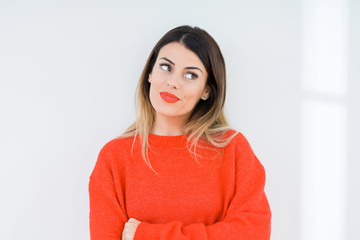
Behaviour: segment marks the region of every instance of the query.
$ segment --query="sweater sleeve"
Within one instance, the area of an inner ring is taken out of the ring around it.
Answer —
[[[152,239],[171,240],[199,239],[204,240],[230,240],[234,239],[239,240],[270,240],[271,213],[267,198],[264,191],[265,179],[265,172],[263,167],[253,152],[246,139],[242,136],[240,139],[240,144],[236,144],[236,181],[235,194],[227,210],[226,216],[222,220],[211,225],[206,225],[202,223],[197,223],[186,225],[179,221],[175,221],[164,224],[155,224],[144,222],[139,224],[133,240],[148,240]]]
[[[91,240],[120,240],[121,238],[124,225],[128,220],[124,205],[124,200],[117,196],[124,196],[122,186],[115,186],[113,175],[113,171],[112,164],[115,157],[115,150],[114,142],[110,140],[101,150],[94,168],[90,176],[89,185],[89,190],[90,212],[89,216],[90,226],[90,234]]]

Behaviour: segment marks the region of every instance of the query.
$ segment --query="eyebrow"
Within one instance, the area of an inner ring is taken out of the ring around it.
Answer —
[[[168,59],[169,58],[163,57],[159,59],[163,59],[169,62],[173,65],[175,66],[175,63]],[[185,69],[195,69],[200,70],[203,74],[203,72],[200,68],[196,67],[185,67]]]

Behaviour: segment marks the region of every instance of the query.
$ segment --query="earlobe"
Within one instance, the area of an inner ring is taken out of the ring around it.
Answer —
[[[209,96],[210,91],[210,87],[208,85],[206,86],[201,98],[203,100],[207,100]]]

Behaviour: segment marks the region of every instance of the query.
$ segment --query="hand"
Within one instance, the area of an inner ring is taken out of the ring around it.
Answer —
[[[138,226],[141,222],[134,218],[130,218],[125,224],[122,234],[122,240],[133,240],[136,230]]]

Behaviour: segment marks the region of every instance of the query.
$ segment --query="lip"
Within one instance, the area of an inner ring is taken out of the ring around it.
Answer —
[[[180,100],[177,96],[167,92],[160,92],[160,95],[163,100],[169,103],[174,103]]]

